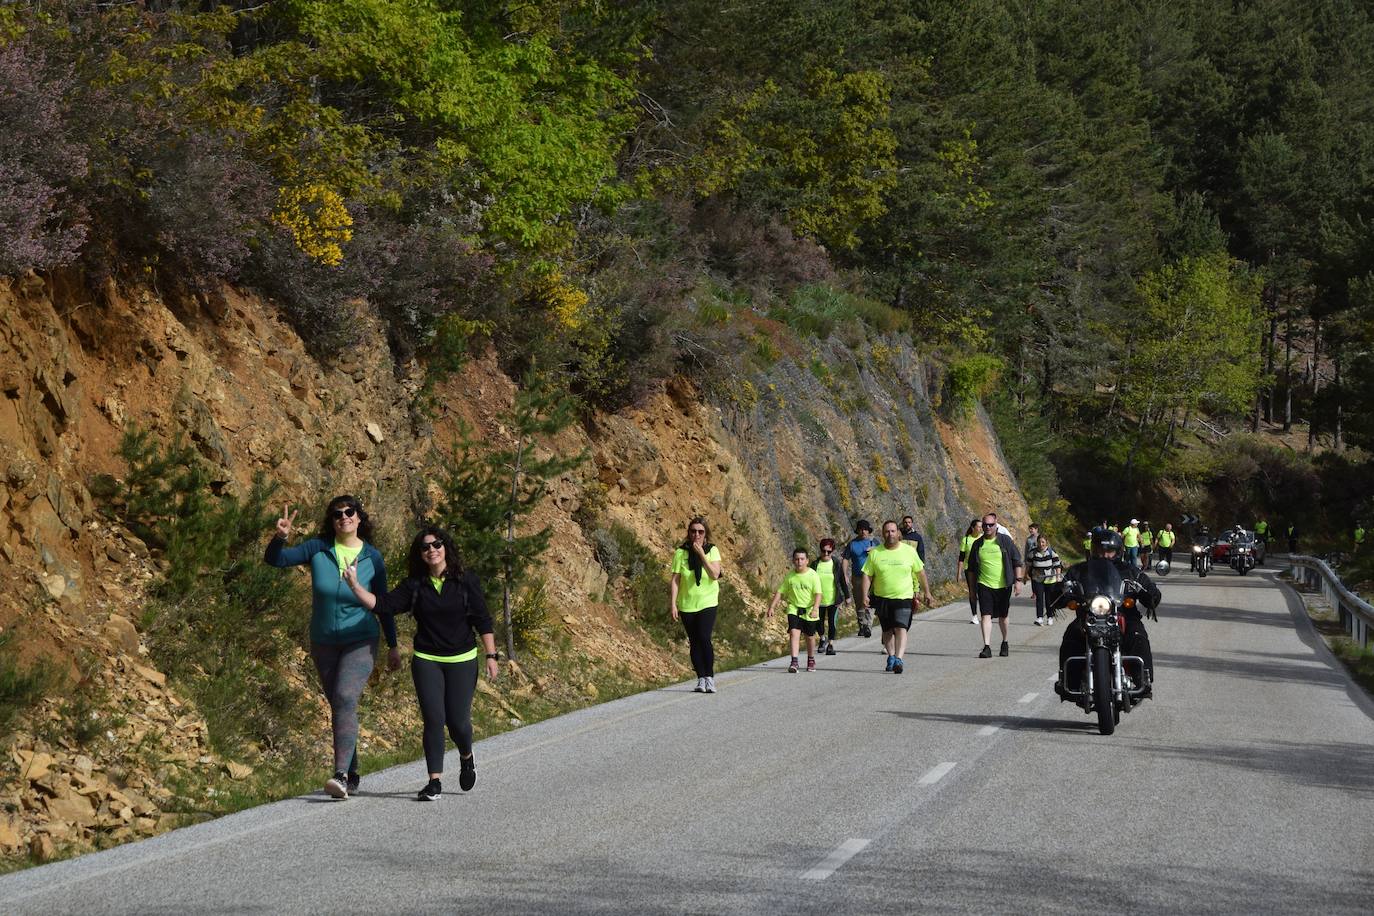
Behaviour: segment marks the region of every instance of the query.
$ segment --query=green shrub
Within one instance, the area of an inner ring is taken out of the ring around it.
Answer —
[[[20,665],[11,644],[13,632],[2,632],[0,636],[0,737],[7,734],[21,715],[45,697],[49,690],[56,687],[60,679],[54,667],[45,659],[39,659],[27,665]]]
[[[988,354],[975,354],[957,359],[951,363],[946,372],[942,403],[947,414],[954,417],[963,417],[971,413],[978,401],[989,393],[998,380],[1003,364],[998,358]]]

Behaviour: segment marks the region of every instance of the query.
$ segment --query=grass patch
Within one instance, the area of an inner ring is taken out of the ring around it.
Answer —
[[[27,665],[21,664],[11,643],[13,632],[0,633],[0,735],[8,734],[20,716],[43,699],[47,692],[58,684],[60,679],[54,667],[45,659],[39,659]]]

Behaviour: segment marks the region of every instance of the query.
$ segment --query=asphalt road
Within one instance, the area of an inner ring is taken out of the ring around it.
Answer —
[[[904,675],[885,674],[877,640],[849,640],[814,673],[787,674],[784,660],[725,674],[718,695],[696,695],[688,683],[613,702],[478,743],[478,787],[428,804],[411,800],[425,778],[419,763],[364,777],[363,794],[342,803],[307,795],[120,848],[0,878],[2,913],[368,912],[581,913],[812,913],[1009,912],[1368,913],[1374,910],[1374,706],[1344,675],[1311,629],[1298,601],[1259,571],[1244,579],[1222,569],[1203,581],[1179,572],[1165,580],[1161,622],[1150,626],[1158,673],[1156,698],[1123,718],[1115,736],[1100,736],[1092,719],[1051,692],[1061,628],[1035,628],[1025,598],[1014,603],[1010,658],[975,659],[981,643],[961,604],[918,617]]]

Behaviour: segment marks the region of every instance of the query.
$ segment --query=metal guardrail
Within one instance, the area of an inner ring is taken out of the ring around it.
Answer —
[[[1349,590],[1326,562],[1314,557],[1290,554],[1287,558],[1294,579],[1302,581],[1306,587],[1320,587],[1329,605],[1337,610],[1342,625],[1360,647],[1368,646],[1374,638],[1374,606]]]

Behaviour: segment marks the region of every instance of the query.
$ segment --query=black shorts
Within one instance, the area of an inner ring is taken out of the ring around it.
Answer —
[[[885,598],[876,596],[869,599],[880,623],[881,628],[886,631],[897,629],[909,630],[912,622],[913,612],[912,608],[913,598]]]
[[[822,623],[821,619],[813,620],[809,620],[789,612],[788,617],[788,630],[799,630],[803,635],[810,636],[817,635],[820,631]]]
[[[1009,614],[1012,589],[1011,586],[995,589],[982,584],[977,584],[977,597],[980,614],[996,618],[1006,618]]]

